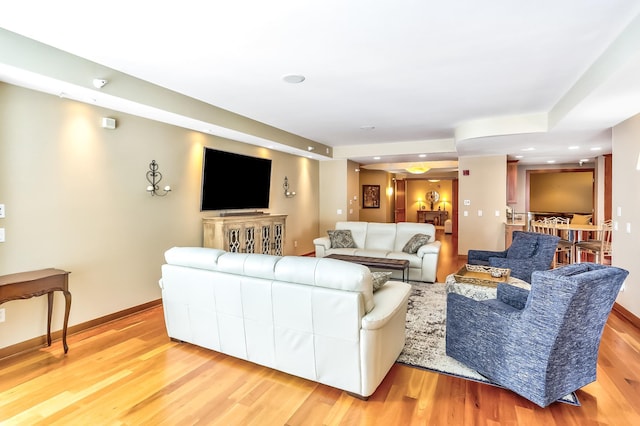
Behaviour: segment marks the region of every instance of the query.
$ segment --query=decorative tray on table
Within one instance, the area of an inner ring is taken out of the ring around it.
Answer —
[[[504,282],[508,282],[511,270],[508,268],[500,268],[481,265],[475,265],[467,264],[454,274],[455,281],[458,282],[489,286],[495,286],[499,283]]]

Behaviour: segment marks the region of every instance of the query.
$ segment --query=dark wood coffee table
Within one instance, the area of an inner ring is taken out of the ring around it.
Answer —
[[[370,257],[349,255],[332,254],[325,257],[328,258],[360,264],[368,267],[372,267],[381,269],[400,270],[402,271],[402,278],[403,282],[407,282],[409,278],[409,260]]]

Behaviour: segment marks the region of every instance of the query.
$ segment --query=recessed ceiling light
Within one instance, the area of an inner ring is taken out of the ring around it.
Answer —
[[[583,162],[587,162],[590,160],[586,159],[582,159],[578,161],[585,163]]]
[[[536,149],[532,147],[528,147],[530,148],[524,148],[520,151],[533,151]]]
[[[573,150],[579,149],[579,146],[572,146],[568,147],[568,149]]]
[[[522,155],[516,155],[515,158],[518,159],[524,158],[524,156]]]
[[[597,151],[601,150],[601,147],[594,147],[589,150],[593,151]]]
[[[290,74],[282,77],[282,78],[285,82],[293,84],[297,84],[302,82],[305,81],[305,76],[301,75],[294,74]]]
[[[374,130],[375,128],[375,126],[371,125],[364,125],[359,127],[361,128],[359,129],[364,130]]]
[[[557,162],[554,160],[548,160],[547,163],[551,164]]]
[[[427,157],[427,154],[420,154],[419,156],[420,158],[424,158]]]
[[[372,158],[375,160],[380,160],[381,157],[377,156]]]

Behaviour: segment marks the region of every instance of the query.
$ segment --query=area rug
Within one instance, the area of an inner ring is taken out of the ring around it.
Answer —
[[[480,374],[454,359],[446,355],[445,346],[446,318],[446,292],[444,284],[421,284],[412,284],[412,293],[409,299],[406,326],[406,341],[405,346],[397,361],[402,364],[435,372],[500,387]],[[579,401],[574,392],[558,400],[564,403],[579,406]]]

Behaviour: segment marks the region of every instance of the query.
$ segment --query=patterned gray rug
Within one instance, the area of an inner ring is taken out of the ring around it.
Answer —
[[[420,284],[412,284],[413,289],[409,300],[406,327],[406,341],[405,346],[397,361],[406,365],[456,377],[496,386],[483,376],[454,359],[446,355],[445,344],[446,320],[446,293],[444,284]],[[558,401],[579,406],[579,400],[573,392]]]

